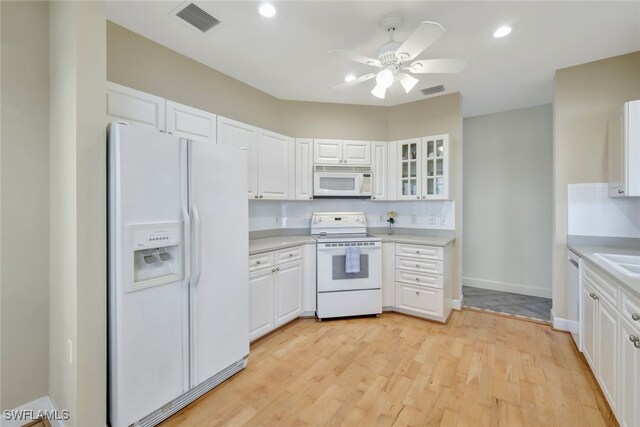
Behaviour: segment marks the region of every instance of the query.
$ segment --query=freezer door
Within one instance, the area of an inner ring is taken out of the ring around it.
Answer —
[[[196,386],[233,363],[249,354],[249,345],[248,234],[248,202],[246,197],[247,179],[247,154],[244,150],[220,144],[214,145],[202,142],[189,141],[189,194],[192,225],[192,275],[190,287],[191,334],[191,388]]]
[[[109,336],[110,422],[113,427],[128,426],[176,398],[188,389],[188,283],[189,267],[184,249],[189,243],[187,209],[186,141],[150,128],[113,124],[109,127],[109,217],[108,258]],[[157,250],[164,245],[168,250]]]

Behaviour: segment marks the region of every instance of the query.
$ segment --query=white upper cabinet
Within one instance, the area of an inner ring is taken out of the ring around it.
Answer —
[[[450,184],[449,173],[449,135],[438,135],[430,137],[416,138],[397,142],[397,188],[399,200],[449,200],[449,188]]]
[[[313,152],[314,154],[314,164],[336,165],[342,163],[342,140],[315,139]]]
[[[640,196],[640,100],[627,102],[615,112],[609,121],[607,131],[608,150],[609,192],[609,197],[633,197]]]
[[[371,165],[371,145],[370,141],[357,141],[343,140],[342,155],[343,164],[355,166],[364,165]]]
[[[258,130],[256,127],[220,116],[217,116],[217,142],[223,144],[228,145],[247,150],[248,154],[248,198],[253,199],[258,198],[258,176],[257,153]]]
[[[367,166],[371,165],[371,141],[330,140],[332,139],[314,139],[314,164],[333,165]]]
[[[295,144],[295,158],[294,162],[295,166],[295,194],[294,198],[297,200],[306,200],[313,199],[313,139],[296,139]]]
[[[388,168],[388,153],[389,143],[376,141],[371,143],[372,161],[373,185],[372,200],[387,200]]]
[[[166,101],[166,119],[165,121],[166,131],[180,137],[206,142],[216,143],[216,115],[208,112],[171,101]]]
[[[270,200],[286,200],[289,196],[290,163],[291,147],[292,141],[289,137],[265,130],[259,130],[258,137],[258,198]]]
[[[165,130],[165,99],[117,84],[111,82],[107,82],[106,105],[106,113],[112,121],[119,120],[134,125],[140,125],[152,127],[161,130]]]
[[[388,176],[387,181],[387,200],[398,200],[398,169],[399,165],[398,158],[398,141],[391,141],[387,143],[387,157],[388,155],[387,164],[387,172]]]

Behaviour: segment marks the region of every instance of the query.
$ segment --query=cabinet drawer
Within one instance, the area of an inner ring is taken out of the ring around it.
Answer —
[[[443,269],[443,262],[441,261],[428,260],[412,258],[400,257],[396,257],[396,268],[399,269],[414,271],[432,274],[442,275],[444,270]]]
[[[622,317],[632,325],[640,332],[640,300],[623,289],[622,294],[622,302],[621,307]]]
[[[410,244],[398,243],[396,249],[396,255],[401,256],[406,256],[410,257],[423,259],[442,260],[444,259],[444,249],[441,247],[436,247]]]
[[[442,317],[444,309],[444,299],[443,290],[428,288],[420,288],[400,283],[396,283],[396,303],[399,308],[420,312],[431,316]]]
[[[598,272],[587,263],[586,262],[584,270],[584,274],[585,278],[589,280],[594,287],[603,294],[602,296],[608,299],[611,304],[617,307],[617,301],[618,285],[614,283],[613,284],[611,279],[606,279],[602,274]]]
[[[302,247],[300,246],[279,250],[275,252],[275,263],[278,264],[285,262],[301,259],[302,257]]]
[[[425,286],[434,287],[438,288],[443,289],[443,276],[439,275],[435,275],[413,271],[400,270],[396,269],[396,282],[402,282],[416,286]]]
[[[249,256],[249,271],[257,270],[263,268],[270,267],[274,265],[274,252],[266,252],[264,253],[257,254]]]

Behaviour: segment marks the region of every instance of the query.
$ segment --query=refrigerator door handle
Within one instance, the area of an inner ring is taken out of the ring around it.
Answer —
[[[201,274],[201,227],[200,216],[197,208],[194,204],[192,207],[193,224],[194,228],[192,236],[193,240],[193,246],[194,250],[192,251],[193,259],[192,287],[196,287],[198,286]]]
[[[187,287],[191,278],[191,266],[189,244],[190,242],[188,238],[190,234],[191,225],[190,216],[187,209],[184,205],[181,209],[182,210],[184,235],[184,274],[183,285]]]

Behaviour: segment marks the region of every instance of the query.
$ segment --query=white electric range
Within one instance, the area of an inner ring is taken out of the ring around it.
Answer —
[[[366,218],[363,212],[320,212],[312,214],[311,232],[317,243],[317,309],[316,314],[319,319],[363,315],[376,315],[382,313],[381,286],[381,238],[366,233]]]

